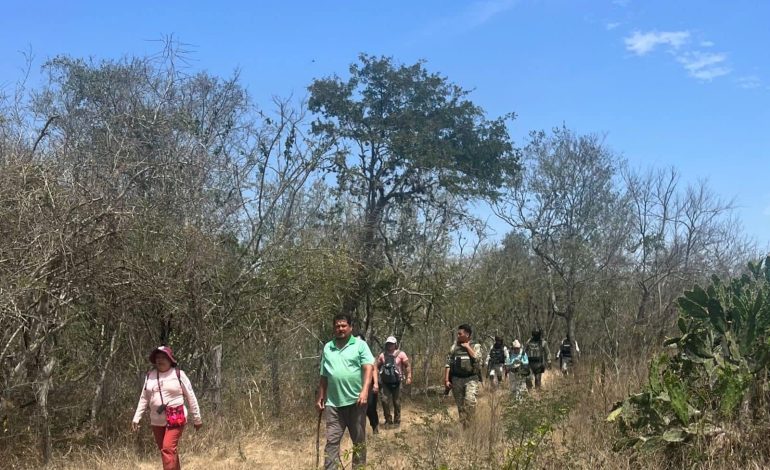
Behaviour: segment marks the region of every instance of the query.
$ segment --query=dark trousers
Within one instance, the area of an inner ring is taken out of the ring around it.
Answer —
[[[349,433],[353,444],[352,461],[352,468],[358,469],[364,467],[366,463],[366,432],[365,409],[354,404],[338,408],[329,406],[325,406],[326,430],[326,439],[324,469],[329,470],[336,470],[340,462],[340,444],[346,428]]]
[[[528,375],[526,383],[528,388],[532,388],[533,380],[535,388],[541,388],[542,375],[545,370],[545,366],[537,364],[535,365],[530,361],[530,368],[532,373],[529,377]]]
[[[377,394],[373,393],[373,389],[370,389],[367,406],[366,415],[372,428],[373,429],[377,429],[379,420],[378,414],[377,399]]]
[[[384,384],[380,390],[384,416],[386,424],[400,424],[400,414],[401,410],[400,399],[400,386],[392,387]],[[393,409],[393,415],[391,415],[391,405]]]

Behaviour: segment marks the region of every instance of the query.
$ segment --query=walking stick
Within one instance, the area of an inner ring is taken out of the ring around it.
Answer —
[[[320,452],[320,428],[323,410],[319,410],[318,415],[317,423],[316,444],[316,457],[315,466],[316,470],[319,466]]]

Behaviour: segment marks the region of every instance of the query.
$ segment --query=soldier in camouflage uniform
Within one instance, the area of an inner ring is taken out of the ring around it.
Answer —
[[[493,388],[504,381],[505,375],[505,364],[508,359],[509,353],[508,349],[504,344],[504,339],[500,336],[495,336],[495,342],[487,356],[487,373],[489,381]]]
[[[458,326],[456,343],[451,347],[445,367],[445,373],[444,380],[446,388],[451,390],[457,406],[461,423],[465,429],[473,416],[477,402],[476,397],[482,379],[481,372],[482,350],[479,344],[471,341],[472,329],[468,324]]]
[[[532,331],[532,336],[528,341],[525,347],[525,352],[528,356],[530,369],[532,374],[527,380],[527,387],[531,389],[533,379],[535,388],[541,388],[542,375],[547,368],[550,369],[551,363],[551,356],[548,343],[543,337],[542,328],[538,327]]]

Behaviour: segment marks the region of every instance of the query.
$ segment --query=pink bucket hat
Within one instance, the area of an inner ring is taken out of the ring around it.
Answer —
[[[155,358],[156,354],[161,353],[165,354],[171,362],[171,366],[176,366],[177,362],[173,356],[173,352],[171,348],[167,346],[159,346],[150,353],[149,357],[149,361],[154,364],[155,362]]]

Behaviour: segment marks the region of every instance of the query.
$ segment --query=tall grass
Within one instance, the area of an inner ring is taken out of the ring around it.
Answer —
[[[546,373],[543,390],[535,390],[521,402],[514,402],[506,384],[495,392],[486,386],[482,390],[474,419],[469,429],[463,430],[458,423],[456,408],[451,397],[419,393],[405,394],[401,429],[381,430],[380,435],[368,437],[368,467],[378,469],[544,469],[557,468],[582,469],[639,469],[702,468],[707,469],[770,468],[770,446],[766,437],[767,423],[754,423],[730,430],[717,439],[699,441],[675,450],[662,448],[648,451],[613,451],[613,446],[620,436],[614,424],[606,422],[606,417],[613,404],[641,387],[646,378],[647,366],[643,361],[622,363],[617,371],[584,361],[574,375],[565,378],[553,372]],[[180,445],[183,465],[188,469],[216,470],[221,469],[283,468],[304,469],[313,468],[315,460],[315,415],[311,400],[307,403],[297,402],[286,408],[280,420],[265,415],[255,426],[248,399],[240,402],[241,421],[210,416],[201,432],[187,429]],[[74,446],[58,452],[51,468],[73,470],[98,469],[155,469],[160,467],[160,460],[149,430],[144,428],[139,434],[123,433],[121,438],[88,446]],[[38,468],[35,460],[24,458],[35,454],[33,447],[26,452],[7,457],[1,467],[17,469]],[[350,469],[350,443],[347,437],[343,447],[343,463]],[[291,396],[301,396],[306,392],[297,390]],[[238,410],[229,410],[228,417]]]

